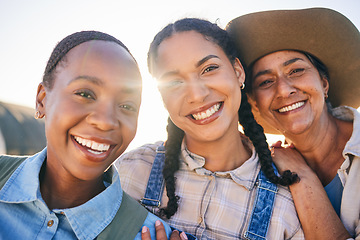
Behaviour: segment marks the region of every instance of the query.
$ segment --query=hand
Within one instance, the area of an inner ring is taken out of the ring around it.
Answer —
[[[167,240],[166,232],[164,227],[161,221],[157,220],[155,223],[156,235],[156,240]],[[176,230],[175,230],[171,233],[170,240],[187,240],[187,237],[185,233],[183,231],[181,234]],[[142,240],[151,240],[151,238],[149,229],[145,226],[142,229],[142,234],[141,232]]]
[[[298,174],[300,178],[304,174],[309,173],[313,173],[312,169],[310,168],[301,154],[295,149],[293,145],[282,146],[282,145],[281,141],[279,141],[272,145],[271,150],[273,160],[276,166],[280,173],[282,173],[286,170],[289,170]]]

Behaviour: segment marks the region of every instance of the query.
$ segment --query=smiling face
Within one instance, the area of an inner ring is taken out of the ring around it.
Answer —
[[[238,111],[241,99],[241,92],[240,87],[244,80],[244,72],[242,67],[238,60],[233,65],[220,47],[209,40],[205,39],[204,36],[194,31],[176,33],[162,42],[159,47],[154,72],[154,76],[158,79],[159,88],[164,104],[167,109],[172,120],[176,125],[184,131],[187,141],[193,140],[198,141],[213,141],[218,139],[231,132],[237,132],[238,122]]]
[[[45,122],[48,152],[47,157],[47,167],[83,180],[98,178],[125,149],[135,136],[139,109],[141,100],[141,77],[135,61],[127,51],[116,43],[101,41],[89,41],[74,47],[65,57],[64,61],[57,66],[53,87],[49,89],[40,84],[38,89],[37,102],[37,110],[45,115]]]
[[[325,102],[325,95],[328,91],[328,81],[320,76],[318,71],[304,54],[294,51],[280,51],[267,55],[260,59],[254,64],[252,74],[252,89],[251,98],[256,102],[251,104],[259,111],[261,116],[266,122],[280,131],[286,136],[293,134],[300,134],[317,127],[321,126],[319,119],[327,113]]]

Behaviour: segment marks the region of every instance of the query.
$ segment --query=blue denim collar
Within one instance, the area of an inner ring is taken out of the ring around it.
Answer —
[[[120,181],[117,171],[114,171],[113,166],[104,174],[112,180],[111,184],[102,192],[87,202],[77,207],[66,209],[54,209],[53,212],[58,213],[64,213],[72,228],[78,238],[81,239],[87,238],[93,239],[111,222],[120,206],[122,198],[123,192],[121,188]],[[15,203],[29,202],[33,201],[37,206],[46,205],[41,197],[39,179],[39,172],[47,154],[47,148],[30,157],[20,165],[9,179],[0,192],[0,201]],[[41,207],[41,210],[48,214],[51,212],[47,207]]]

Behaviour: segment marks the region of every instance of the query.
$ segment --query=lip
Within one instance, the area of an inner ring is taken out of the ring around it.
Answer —
[[[102,162],[106,160],[108,158],[115,146],[115,144],[111,141],[104,139],[96,138],[92,137],[92,138],[81,137],[81,138],[92,141],[102,144],[106,144],[110,145],[109,149],[101,153],[94,153],[90,151],[89,152],[90,148],[87,147],[82,145],[75,140],[75,136],[73,135],[71,135],[71,139],[76,148],[80,150],[87,160],[94,162]]]
[[[302,100],[302,101],[293,102],[293,103],[285,105],[275,110],[278,113],[283,114],[287,114],[294,113],[298,111],[299,111],[304,108],[307,102],[306,100]]]
[[[225,102],[214,102],[216,103],[211,103],[203,106],[191,112],[186,116],[189,120],[198,125],[203,125],[208,124],[216,120],[220,115],[223,109],[224,103]],[[203,112],[213,107],[218,104],[220,105],[216,112],[214,113],[210,116],[206,118],[197,120],[193,117],[193,114],[197,114],[198,113]]]

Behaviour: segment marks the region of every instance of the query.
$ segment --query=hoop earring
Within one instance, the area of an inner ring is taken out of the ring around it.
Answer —
[[[38,111],[36,111],[34,115],[34,118],[37,119],[41,118],[40,112]]]
[[[328,98],[328,93],[326,92],[325,91],[324,96],[325,100],[329,99]]]
[[[242,91],[245,87],[245,83],[243,82],[240,88],[241,88]]]

